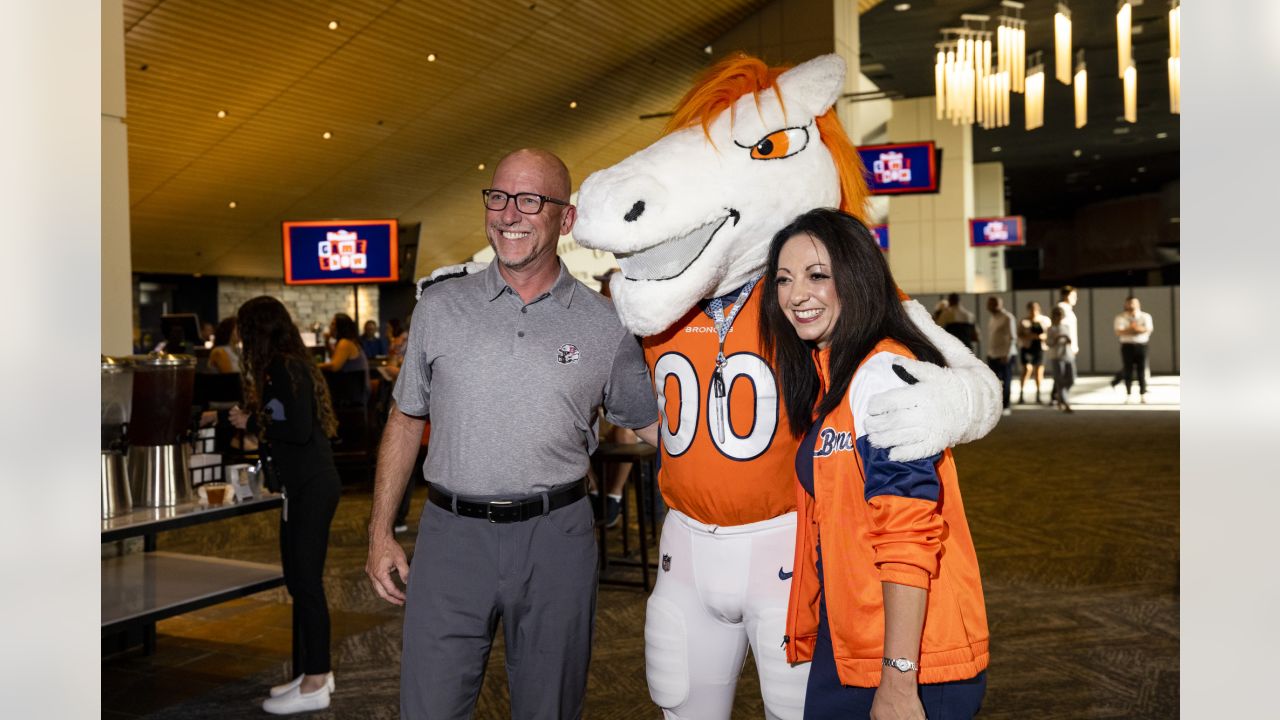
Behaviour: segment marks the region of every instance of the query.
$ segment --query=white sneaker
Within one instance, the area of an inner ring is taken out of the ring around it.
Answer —
[[[269,698],[263,701],[262,706],[263,710],[271,714],[284,715],[326,709],[330,704],[330,691],[326,685],[311,693],[305,694],[301,692],[300,685],[278,696]]]
[[[304,675],[299,675],[290,682],[274,686],[270,689],[269,693],[270,697],[277,697],[294,689],[300,686]],[[325,687],[330,693],[334,692],[336,686],[333,672],[328,672]]]
[[[1002,416],[1010,416],[1013,414],[1011,408],[1004,408],[1002,411]]]

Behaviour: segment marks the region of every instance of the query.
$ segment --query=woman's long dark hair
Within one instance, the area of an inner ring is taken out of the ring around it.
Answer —
[[[214,346],[225,346],[230,344],[232,338],[236,328],[236,317],[228,317],[221,320],[215,331],[214,340]]]
[[[237,311],[237,323],[243,346],[244,386],[246,405],[253,411],[259,413],[259,426],[265,428],[266,418],[262,417],[261,388],[265,387],[266,371],[275,359],[282,358],[290,365],[291,375],[294,370],[309,372],[311,376],[317,417],[326,436],[335,437],[338,425],[325,379],[304,344],[299,332],[287,310],[279,300],[268,296],[259,296],[245,302]],[[299,388],[296,381],[291,378],[296,393]]]
[[[835,209],[814,209],[799,216],[775,235],[771,242],[759,323],[762,347],[776,369],[792,435],[801,437],[808,431],[815,417],[822,417],[838,407],[858,366],[880,340],[889,338],[904,344],[918,359],[946,367],[945,358],[907,316],[900,299],[896,283],[872,233],[858,219]],[[778,301],[776,282],[780,253],[784,244],[795,235],[808,235],[824,245],[829,255],[839,309],[830,344],[830,385],[822,398],[818,397],[820,383],[813,357],[814,344],[800,339]]]
[[[360,331],[354,320],[348,315],[344,313],[336,313],[333,320],[334,328],[334,335],[336,339],[347,339],[359,344]]]

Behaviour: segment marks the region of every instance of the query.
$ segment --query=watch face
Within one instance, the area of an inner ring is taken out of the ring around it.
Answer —
[[[894,667],[901,672],[907,672],[911,670],[913,665],[910,661],[904,658],[900,658],[892,661]]]

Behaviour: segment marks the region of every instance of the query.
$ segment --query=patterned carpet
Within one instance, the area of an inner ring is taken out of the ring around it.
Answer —
[[[966,508],[980,558],[993,640],[984,718],[1173,718],[1178,716],[1179,646],[1178,413],[1112,407],[1068,416],[1040,407],[1020,407],[985,440],[956,450]],[[261,718],[259,703],[268,685],[286,679],[290,625],[287,595],[280,589],[160,622],[157,653],[149,657],[134,651],[104,659],[102,667],[103,718]],[[376,598],[364,577],[365,531],[370,503],[368,490],[353,488],[344,493],[333,529],[326,581],[333,618],[337,688],[331,708],[310,718],[397,718],[400,611]],[[602,586],[587,708],[589,719],[659,718],[646,692],[642,659],[644,595],[642,590]],[[163,534],[160,549],[278,563],[275,517],[265,513]],[[475,718],[509,718],[500,632]],[[754,670],[749,659],[739,686],[734,718],[763,717]],[[413,525],[424,501],[420,489],[414,500]],[[412,533],[401,538],[407,549],[415,539]]]

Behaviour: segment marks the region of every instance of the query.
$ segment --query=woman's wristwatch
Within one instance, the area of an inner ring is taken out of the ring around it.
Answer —
[[[918,663],[912,661],[906,658],[901,658],[891,659],[885,656],[883,659],[883,666],[893,668],[902,673],[906,673],[915,670],[919,669]]]

